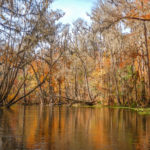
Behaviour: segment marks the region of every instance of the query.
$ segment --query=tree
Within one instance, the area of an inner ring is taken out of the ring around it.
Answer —
[[[43,3],[43,1],[39,2],[35,0],[27,1],[5,1],[1,0],[0,3],[1,12],[0,17],[0,25],[1,31],[0,35],[1,41],[1,73],[0,94],[1,98],[0,102],[0,106],[9,106],[17,102],[23,98],[27,96],[34,91],[37,87],[45,82],[46,76],[41,83],[40,83],[35,87],[29,91],[28,92],[24,92],[24,96],[22,96],[18,97],[20,91],[25,83],[27,79],[27,73],[24,77],[23,81],[21,81],[21,83],[17,85],[18,88],[11,98],[9,96],[15,84],[14,84],[17,79],[20,70],[27,66],[32,60],[33,52],[34,51],[36,46],[41,39],[40,35],[36,34],[39,29],[38,25],[40,21],[41,16],[46,12],[47,12],[52,1],[48,0]],[[10,99],[7,98],[9,97]]]

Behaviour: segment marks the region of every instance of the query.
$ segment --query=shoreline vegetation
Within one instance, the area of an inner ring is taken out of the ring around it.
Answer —
[[[77,107],[81,108],[79,107],[86,108],[107,108],[118,109],[122,109],[131,110],[136,112],[140,115],[150,115],[150,107],[137,107],[133,106],[135,107],[124,106],[114,105],[115,106],[105,105],[99,103],[92,105],[80,103],[75,103],[71,105],[67,103],[57,104],[43,104],[45,105],[38,103],[32,103],[28,104],[26,103],[22,103],[20,104],[16,104],[16,105],[31,106],[47,106],[56,107],[54,106],[65,107],[63,106],[71,108],[72,107]],[[4,109],[7,107],[0,107],[0,109]],[[12,109],[10,108],[8,107],[8,109]],[[14,104],[13,106],[15,106]]]
[[[141,111],[150,106],[150,30],[150,5],[149,1],[138,0],[134,1],[121,0],[98,0],[96,4],[88,15],[91,21],[91,24],[80,18],[73,22],[72,26],[67,24],[63,24],[59,21],[65,14],[60,10],[52,10],[51,6],[53,1],[51,0],[33,0],[27,1],[7,0],[0,0],[0,88],[0,107],[10,107],[17,103],[23,103],[27,105],[32,103],[45,104],[56,104],[60,105],[66,103],[70,106],[75,105],[75,103],[79,103],[91,106],[96,104],[100,101],[101,104],[112,106],[123,106],[132,108],[137,107],[137,111]]]

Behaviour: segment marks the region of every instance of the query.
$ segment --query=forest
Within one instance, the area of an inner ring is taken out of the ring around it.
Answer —
[[[70,104],[79,103],[90,104],[117,105],[135,107],[146,107],[150,105],[150,56],[149,52],[150,48],[150,0],[98,0],[92,9],[90,14],[87,14],[91,21],[90,23],[80,18],[73,22],[73,26],[61,23],[60,19],[65,15],[63,11],[59,10],[53,10],[51,6],[54,0],[0,0],[0,107],[9,107],[17,103],[30,104]]]

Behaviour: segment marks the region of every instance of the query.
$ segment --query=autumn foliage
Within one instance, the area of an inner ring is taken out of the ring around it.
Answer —
[[[22,102],[26,104],[36,103],[47,104],[51,103],[56,104],[83,102],[99,102],[103,104],[133,106],[148,106],[150,103],[150,66],[149,62],[150,56],[149,52],[150,46],[150,4],[148,0],[137,0],[133,1],[119,0],[108,0],[104,1],[100,0],[89,15],[92,23],[90,24],[80,18],[73,23],[73,27],[62,24],[58,21],[64,14],[58,10],[54,11],[50,9],[51,1],[49,0],[40,2],[35,0],[31,0],[31,2],[11,1],[0,1],[0,7],[2,10],[0,13],[0,30],[3,30],[0,34],[1,39],[0,44],[0,97],[0,106],[10,106],[18,102]],[[29,11],[23,11],[18,7],[21,2],[24,9]],[[6,25],[7,21],[10,23]]]

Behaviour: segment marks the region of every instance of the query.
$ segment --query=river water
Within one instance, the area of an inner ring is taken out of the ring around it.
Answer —
[[[131,110],[123,109],[102,108],[68,107],[61,107],[39,106],[24,106],[16,105],[10,109],[6,109],[0,110],[0,150],[33,150],[31,149],[40,150],[150,150],[150,115],[140,115],[135,112]]]

